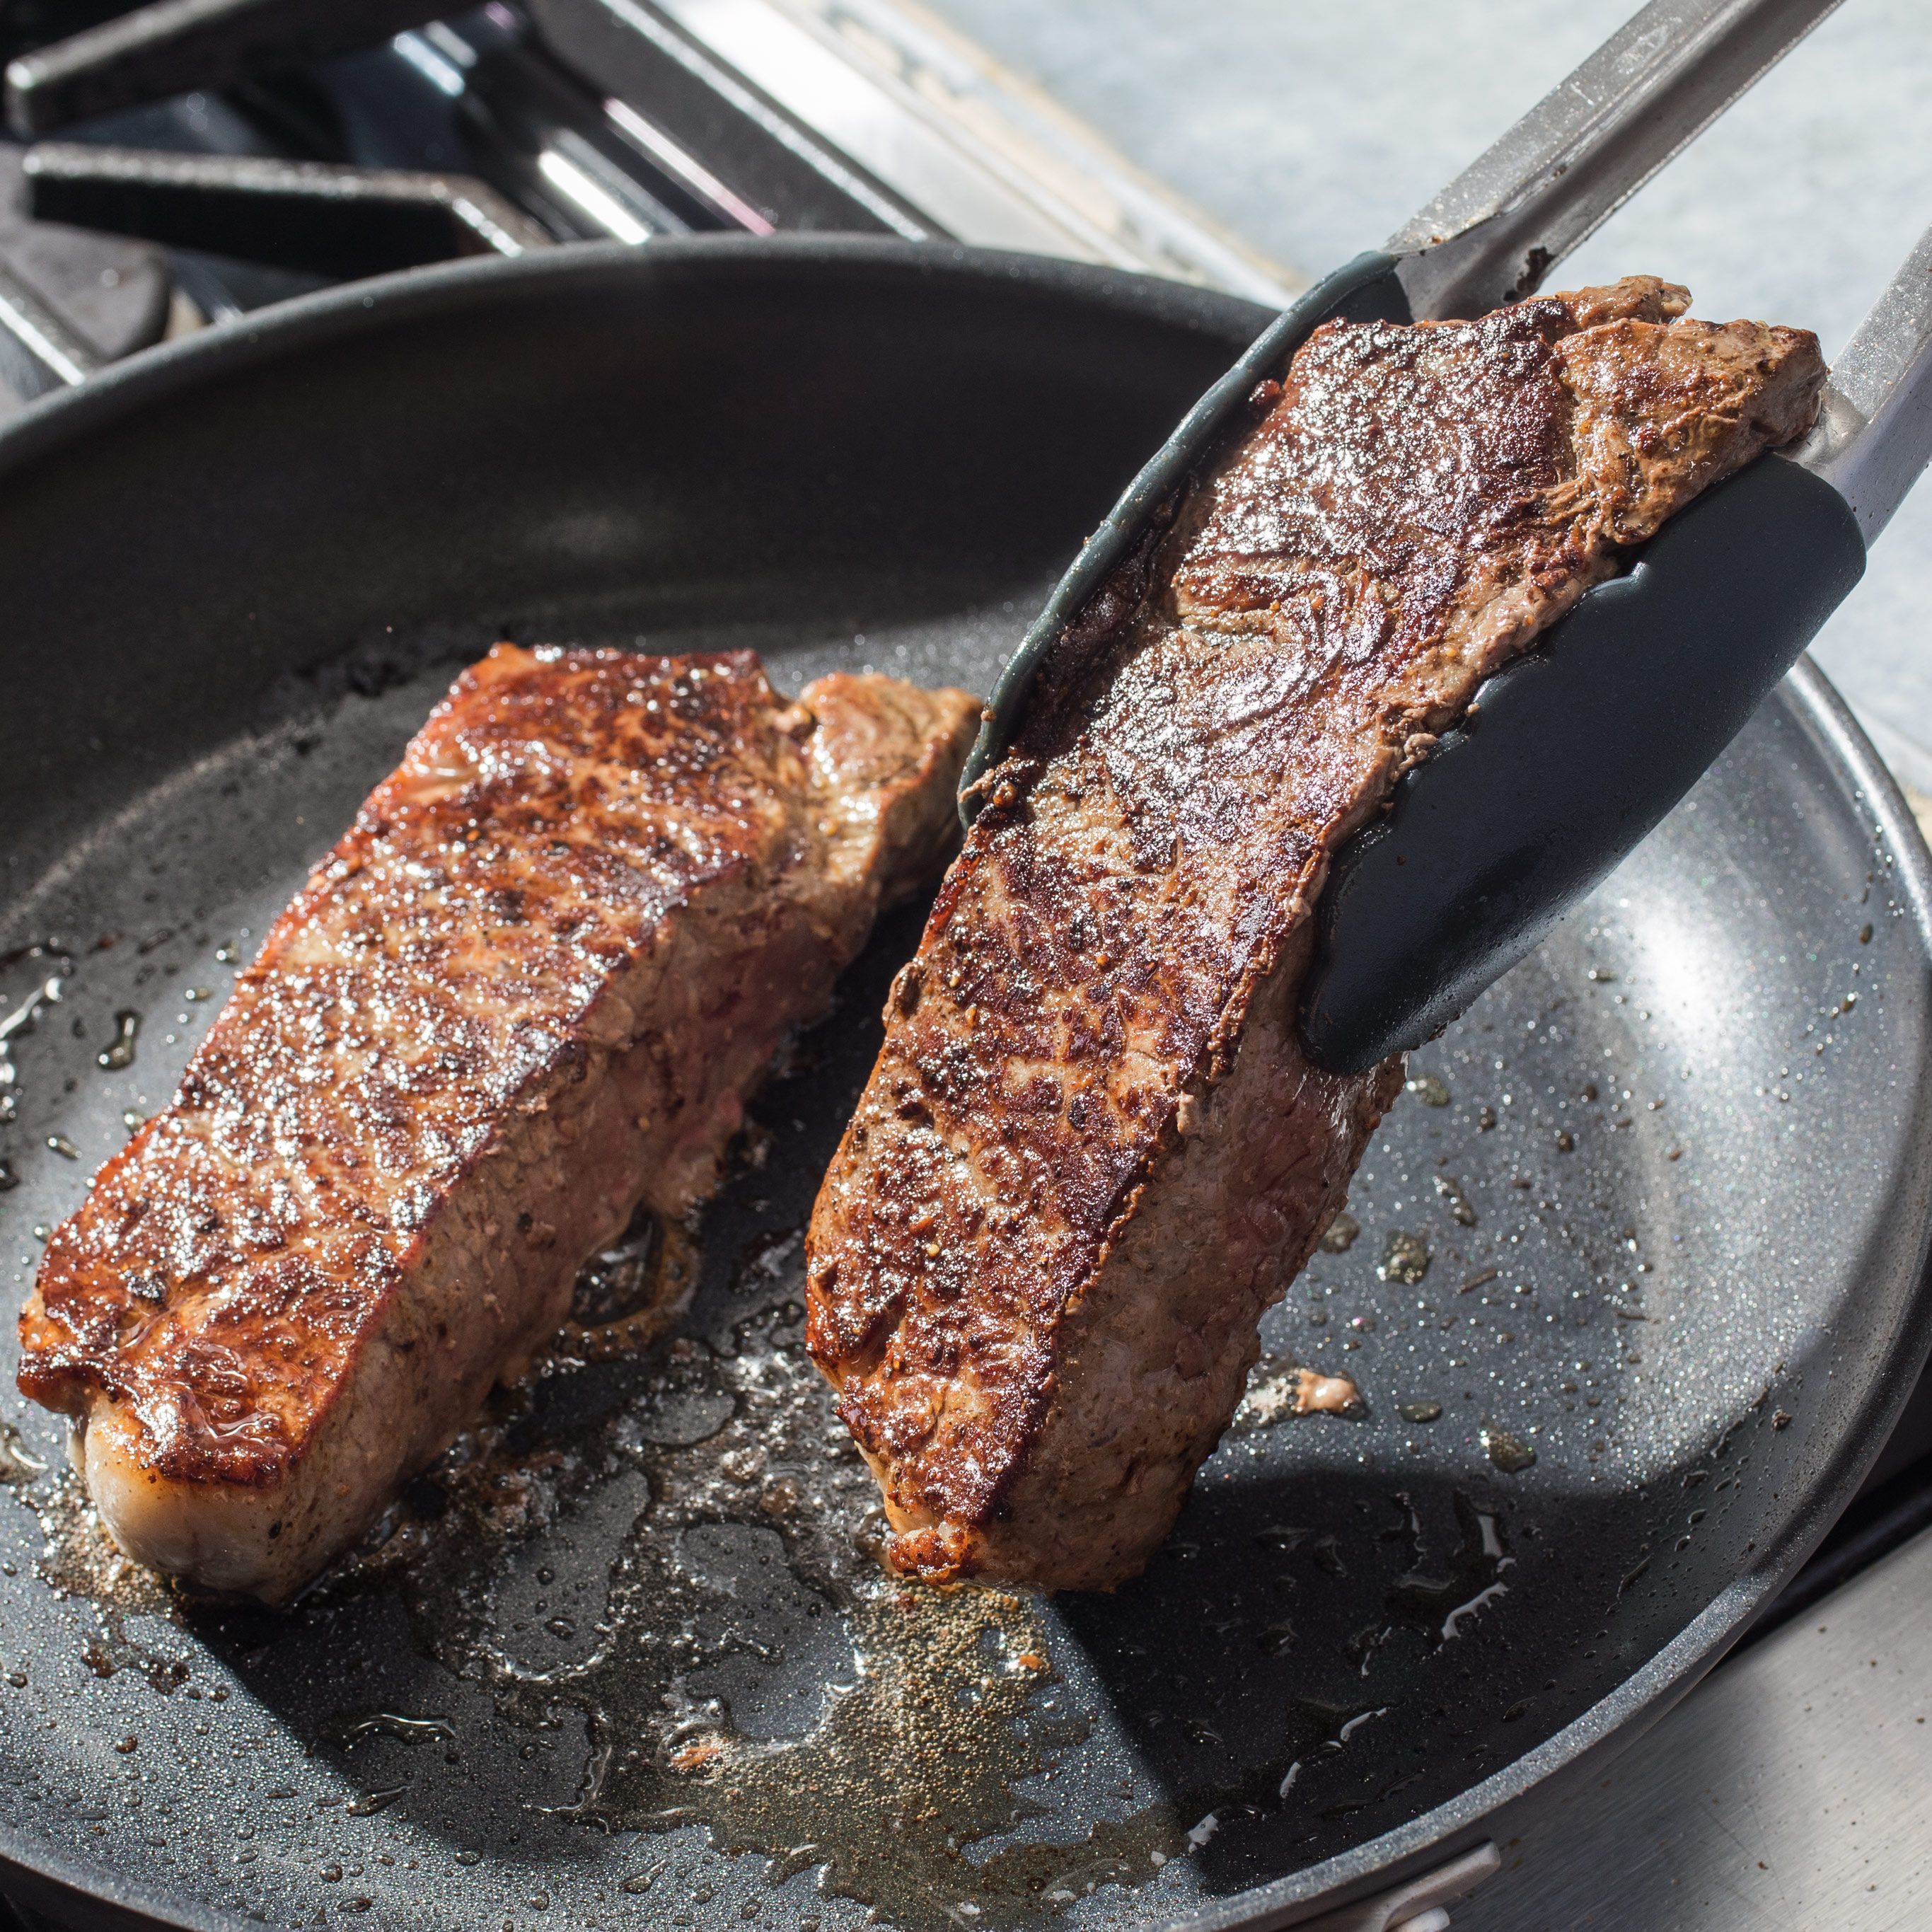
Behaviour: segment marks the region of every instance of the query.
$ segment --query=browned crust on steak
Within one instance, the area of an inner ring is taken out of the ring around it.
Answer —
[[[1333,852],[1466,706],[1477,686],[1710,482],[1809,426],[1825,370],[1807,333],[1683,320],[1685,291],[1644,278],[1519,304],[1470,324],[1326,326],[1294,358],[1276,404],[1180,508],[1136,616],[1063,639],[890,1004],[882,1054],[819,1197],[808,1238],[809,1345],[881,1482],[898,1568],[940,1579],[979,1574],[1050,1587],[1106,1587],[1136,1572],[1166,1534],[1198,1462],[1227,1424],[1258,1348],[1257,1321],[1306,1260],[1400,1080],[1400,1061],[1344,1079],[1306,1066],[1295,1040],[1308,921]]]
[[[828,677],[788,706],[751,653],[673,658],[500,646],[464,675],[268,935],[188,1066],[175,1101],[100,1170],[82,1207],[53,1234],[22,1321],[22,1388],[88,1426],[88,1470],[110,1523],[136,1552],[218,1586],[278,1596],[324,1562],[556,1329],[584,1255],[621,1229],[636,1200],[676,1217],[709,1191],[747,1093],[790,1026],[816,1016],[885,902],[938,868],[956,834],[951,792],[976,719],[976,700],[872,677]]]

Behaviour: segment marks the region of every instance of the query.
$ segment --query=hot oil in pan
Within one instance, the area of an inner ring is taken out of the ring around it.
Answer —
[[[1160,1676],[1160,1708],[1133,1715],[1184,1742],[1192,1775],[1154,1776],[1099,1708],[1106,1693],[1080,1655],[1135,1625],[1134,1597],[1064,1612],[1000,1589],[928,1590],[883,1575],[874,1486],[802,1349],[801,1221],[871,1052],[875,987],[854,985],[824,1034],[809,1036],[760,1108],[776,1132],[759,1131],[700,1236],[712,1262],[682,1334],[642,1360],[587,1369],[566,1354],[416,1487],[379,1546],[328,1582],[314,1608],[374,1587],[401,1591],[419,1644],[448,1670],[488,1685],[499,1709],[534,1730],[565,1702],[587,1718],[590,1754],[571,1815],[620,1832],[701,1826],[721,1851],[764,1854],[776,1878],[815,1866],[824,1891],[861,1900],[906,1927],[1014,1924],[1118,1886],[1144,1886],[1249,1820],[1295,1816],[1332,1829],[1366,1804],[1332,1775],[1359,1732],[1391,1713],[1375,1661],[1388,1646],[1432,1657],[1503,1610],[1511,1567],[1502,1507],[1453,1489],[1429,1526],[1406,1492],[1339,1527],[1246,1526],[1261,1587],[1232,1601],[1210,1586],[1181,1661],[1228,1645],[1292,1672],[1264,1744],[1252,1748],[1170,1668]],[[1318,1324],[1260,1365],[1222,1462],[1278,1442],[1283,1426],[1348,1429],[1370,1413],[1351,1373],[1360,1343],[1340,1322]],[[1301,1642],[1286,1608],[1349,1682],[1292,1695]],[[1099,1821],[1090,1796],[1061,1804],[1054,1786],[1084,1756],[1114,1773]],[[1362,1606],[1337,1623],[1334,1606],[1287,1604],[1280,1573],[1300,1570]],[[1405,1207],[1396,1173],[1358,1189],[1358,1207],[1378,1226]],[[1424,1238],[1404,1233],[1407,1288],[1426,1280]],[[904,916],[874,956],[890,968],[917,930]],[[1403,1325],[1372,1270],[1356,1296]],[[1458,1184],[1444,1226],[1460,1232],[1472,1211]],[[589,1301],[607,1293],[608,1268],[586,1282]],[[1169,1563],[1186,1578],[1186,1526]],[[1445,1090],[1433,1077],[1418,1082],[1423,1106]],[[1523,1240],[1520,1214],[1493,1232]],[[1445,1267],[1460,1252],[1431,1229]]]
[[[231,1726],[238,1776],[291,1788],[305,1764],[365,1784],[347,1815],[429,1880],[465,1842],[583,1868],[578,1907],[688,1912],[705,1924],[811,1880],[908,1926],[1166,1911],[1304,1864],[1428,1808],[1587,1708],[1678,1618],[1668,1595],[1682,1544],[1754,1533],[1753,1486],[1777,1454],[1778,1407],[1750,1408],[1771,1367],[1702,1347],[1672,1363],[1688,1292],[1676,1189],[1698,1166],[1694,1087],[1643,1042],[1648,992],[1624,930],[1573,934],[1430,1050],[1365,1160],[1348,1214],[1264,1329],[1269,1357],[1162,1556],[1118,1596],[1042,1604],[997,1592],[903,1589],[876,1568],[873,1486],[801,1350],[800,1229],[830,1147],[869,1064],[886,976],[916,936],[911,914],[896,920],[755,1109],[769,1127],[687,1246],[678,1230],[598,1270],[566,1351],[415,1484],[374,1542],[286,1618],[184,1604],[105,1550],[38,1425],[0,1461],[0,1478],[46,1525],[44,1577],[96,1605],[80,1666],[160,1692],[129,1774],[185,1715],[190,1751],[214,1751]],[[70,1208],[87,1171],[169,1088],[208,1008],[174,988],[221,985],[221,940],[273,910],[298,872],[287,867],[186,928],[77,954],[62,996],[18,1041],[22,1113],[1,1149],[26,1179],[4,1199],[8,1231]],[[284,1862],[238,1870],[238,1896],[311,1918],[349,1850],[292,1819]],[[425,1664],[405,1672],[410,1702],[376,1702],[385,1659],[352,1637],[400,1604]],[[652,1337],[651,1312],[694,1265],[703,1278],[679,1334]],[[134,1066],[106,1064],[121,1010],[148,1012]],[[1757,1102],[1780,1126],[1807,1095],[1791,1080]],[[22,956],[4,986],[12,1011],[46,976]],[[468,1766],[502,1761],[486,1826]],[[1834,1052],[1863,1024],[1834,987]],[[451,1764],[400,1724],[449,1727]],[[197,1814],[176,1826],[190,1852],[219,1829]],[[471,1923],[461,1899],[434,1888],[440,1922]],[[308,801],[314,825],[340,823],[342,800]],[[510,1727],[489,1730],[470,1683]]]
[[[436,1472],[443,1514],[392,1538],[418,1638],[448,1668],[489,1684],[501,1709],[534,1726],[562,1699],[588,1716],[592,1754],[573,1811],[584,1820],[624,1831],[703,1825],[721,1850],[765,1852],[787,1870],[822,1865],[826,1890],[878,1904],[892,1923],[945,1924],[938,1901],[966,1897],[998,1924],[1000,1903],[1030,1906],[1034,1875],[1114,1877],[1116,1862],[1093,1852],[1002,1854],[974,1870],[969,1848],[1019,1823],[1030,1808],[1014,1785],[1048,1769],[1087,1727],[1065,1705],[1041,1617],[1026,1599],[1000,1592],[905,1589],[883,1577],[870,1555],[877,1531],[870,1478],[843,1436],[802,1350],[802,1309],[788,1301],[734,1324],[724,1350],[688,1337],[662,1354],[619,1413],[566,1449],[518,1450],[544,1394]],[[573,1600],[552,1567],[506,1568],[504,1540],[540,1520],[566,1522],[614,1485],[638,1516],[591,1559],[605,1583]],[[370,1580],[390,1568],[388,1550],[359,1566]]]
[[[560,1704],[586,1719],[590,1756],[567,1816],[609,1831],[661,1833],[700,1826],[720,1851],[764,1854],[776,1880],[818,1867],[824,1891],[861,1900],[903,1926],[1018,1923],[1118,1886],[1146,1886],[1250,1813],[1275,1816],[1328,1798],[1322,1769],[1380,1710],[1373,1697],[1291,1700],[1264,1757],[1172,1790],[1095,1728],[1100,1686],[1062,1671],[1078,1642],[1061,1617],[1022,1594],[902,1586],[880,1571],[875,1487],[802,1348],[800,1220],[844,1107],[826,1102],[826,1088],[863,1075],[876,988],[859,987],[822,1038],[808,1036],[761,1109],[778,1127],[749,1142],[737,1172],[698,1230],[639,1227],[584,1271],[574,1322],[549,1362],[417,1482],[359,1552],[324,1580],[274,1634],[261,1669],[286,1646],[307,1649],[337,1613],[374,1594],[400,1596],[418,1646],[447,1671],[487,1687],[498,1711],[532,1733],[554,1730]],[[158,1618],[218,1642],[224,1612],[184,1602],[107,1546],[72,1475],[26,1472],[49,1538],[40,1575],[99,1608],[92,1669],[134,1671],[166,1693],[188,1676],[176,1645],[152,1640]],[[1394,1608],[1438,1644],[1507,1566],[1494,1516],[1470,1509],[1462,1550],[1440,1582],[1420,1576],[1420,1527]],[[1273,1353],[1256,1374],[1234,1434],[1240,1443],[1361,1411],[1353,1381]],[[1262,1526],[1255,1562],[1365,1581],[1376,1558],[1352,1534]],[[1056,1775],[1090,1746],[1110,1774],[1111,1817],[1057,1802]],[[397,1713],[334,1712],[309,1747],[346,1750]],[[1297,1641],[1281,1618],[1241,1633],[1242,1648],[1280,1657]],[[1219,1720],[1184,1709],[1156,1719],[1212,1750]],[[715,1262],[675,1338],[660,1332],[700,1270],[701,1244]],[[917,931],[908,916],[881,950],[884,972]]]
[[[1246,1592],[1202,1578],[1186,1652],[1150,1656],[1134,1600],[1148,1586],[1054,1609],[1000,1590],[907,1588],[880,1573],[874,1486],[802,1349],[800,1225],[830,1139],[869,1057],[872,988],[860,986],[772,1089],[725,1194],[694,1231],[642,1225],[584,1272],[574,1323],[548,1363],[418,1481],[360,1552],[312,1592],[291,1621],[311,1630],[370,1594],[398,1594],[422,1650],[532,1733],[554,1729],[560,1705],[586,1720],[590,1754],[568,1817],[621,1833],[702,1827],[719,1851],[764,1854],[774,1879],[818,1867],[823,1886],[908,1927],[1016,1923],[1120,1885],[1142,1887],[1261,1819],[1330,1833],[1394,1783],[1385,1764],[1366,1797],[1338,1773],[1357,1738],[1415,1718],[1415,1669],[1514,1612],[1510,1504],[1458,1486],[1419,1503],[1391,1473],[1326,1497],[1311,1483],[1298,1521],[1242,1521],[1234,1532]],[[1424,1073],[1366,1162],[1348,1215],[1269,1324],[1270,1351],[1153,1584],[1160,1599],[1189,1598],[1202,1536],[1225,1544],[1213,1492],[1296,1429],[1345,1460],[1378,1412],[1398,1423],[1450,1406],[1499,1468],[1488,1408],[1443,1381],[1496,1379],[1470,1358],[1540,1318],[1540,1299],[1480,1259],[1540,1247],[1538,1209],[1502,1177],[1423,1168],[1424,1151],[1460,1114],[1476,1147],[1491,1142],[1496,1112]],[[101,1605],[100,1668],[134,1668],[166,1690],[176,1660],[128,1636],[128,1621],[165,1612],[194,1629],[206,1618],[107,1550],[70,1478],[43,1506],[50,1540],[44,1576]],[[1470,1340],[1410,1389],[1390,1345],[1446,1308]],[[1266,1737],[1242,1738],[1207,1691],[1271,1676]],[[1056,1775],[1086,1754],[1106,1766],[1112,1816],[1054,1801]],[[1100,1737],[1101,1686],[1079,1652],[1113,1646],[1132,1658]],[[1564,1333],[1614,1334],[1579,1287],[1552,1313]],[[330,1719],[319,1742],[345,1749],[379,1718],[348,1710]],[[1509,1411],[1516,1443],[1541,1439],[1533,1400]],[[701,1270],[706,1277],[674,1339],[662,1333]],[[1436,1694],[1484,1696],[1448,1664]],[[889,965],[916,929],[905,917],[879,951]],[[1592,1390],[1616,1385],[1610,1359],[1581,1370]],[[1376,1458],[1399,1456],[1401,1438],[1376,1430]],[[1216,1671],[1216,1652],[1255,1662]]]

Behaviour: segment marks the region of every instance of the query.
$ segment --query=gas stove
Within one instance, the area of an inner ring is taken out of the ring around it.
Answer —
[[[765,0],[648,7],[635,0],[503,0],[440,19],[423,0],[176,0],[118,13],[92,0],[20,0],[0,11],[8,143],[0,148],[0,376],[28,398],[160,339],[334,282],[467,254],[515,254],[592,239],[643,244],[658,236],[826,230],[963,241],[1154,269],[1278,304],[1296,282],[1221,235],[1042,109],[998,86],[932,26],[876,4],[830,15]]]

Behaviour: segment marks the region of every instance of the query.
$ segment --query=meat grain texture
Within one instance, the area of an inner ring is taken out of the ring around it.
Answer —
[[[76,1456],[106,1526],[130,1555],[214,1588],[284,1600],[342,1550],[472,1415],[494,1380],[514,1378],[566,1316],[580,1262],[621,1233],[637,1202],[677,1218],[710,1191],[748,1094],[791,1026],[817,1016],[883,906],[932,876],[952,844],[957,777],[976,722],[977,700],[878,677],[828,676],[786,704],[752,654],[672,658],[503,646],[466,673],[280,920],[190,1063],[175,1100],[100,1172],[82,1208],[53,1234],[21,1323],[24,1391],[76,1420]]]
[[[1198,1467],[1227,1426],[1258,1350],[1258,1322],[1306,1262],[1402,1078],[1400,1058],[1348,1078],[1310,1064],[1298,1044],[1299,993],[1330,856],[1466,706],[1476,688],[1709,483],[1809,427],[1826,371],[1807,332],[1688,320],[1685,290],[1635,277],[1609,287],[1523,302],[1472,323],[1325,325],[1254,401],[1259,412],[1058,644],[888,1009],[885,1046],[818,1200],[808,1241],[808,1344],[882,1486],[898,1569],[940,1581],[978,1575],[1046,1588],[1110,1588],[1138,1571],[1166,1534]]]

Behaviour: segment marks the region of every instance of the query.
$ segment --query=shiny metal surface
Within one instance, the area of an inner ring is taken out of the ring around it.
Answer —
[[[544,41],[559,58],[603,91],[648,112],[692,150],[728,157],[732,185],[780,226],[890,233],[914,241],[932,237],[935,224],[900,191],[853,164],[828,136],[784,111],[782,103],[735,70],[731,53],[637,0],[530,0],[530,12]]]
[[[401,170],[374,170],[270,157],[179,154],[77,142],[47,142],[28,151],[23,170],[33,218],[339,276],[379,273],[420,263],[492,253],[512,256],[553,244],[550,235],[506,196],[476,177]]]
[[[1280,307],[1299,291],[1302,280],[1216,229],[956,34],[935,16],[891,0],[664,0],[663,10],[686,32],[732,64],[800,122],[850,154],[949,233],[975,245],[1027,250],[1171,275]]]
[[[16,394],[32,398],[82,380],[100,366],[100,358],[36,292],[0,262],[0,376]]]
[[[1450,1923],[1448,1908],[1468,1897],[1501,1869],[1502,1856],[1492,1841],[1487,1840],[1436,1870],[1384,1892],[1306,1923],[1306,1932],[1440,1932]]]
[[[1918,1932],[1932,1918],[1932,1532],[1924,1534],[1717,1672],[1613,1766],[1504,1848],[1504,1871],[1454,1916],[1457,1932]]]
[[[1534,291],[1550,267],[1570,252],[1828,14],[1838,0],[1653,0],[1390,238],[1386,252],[1405,259],[1399,272],[1417,317],[1470,317]]]
[[[162,252],[143,244],[33,224],[25,213],[21,152],[0,142],[0,262],[34,290],[87,346],[104,360],[124,356],[160,339],[169,317],[172,285]]]
[[[1932,228],[1928,228],[1834,364],[1818,427],[1796,458],[1836,488],[1851,506],[1868,544],[1883,530],[1932,458]]]

